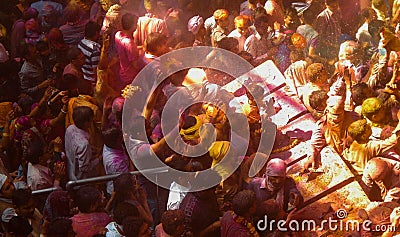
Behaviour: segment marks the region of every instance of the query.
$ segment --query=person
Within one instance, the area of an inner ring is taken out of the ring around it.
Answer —
[[[314,111],[310,105],[310,103],[309,99],[312,92],[320,90],[324,90],[325,89],[327,85],[328,73],[326,69],[322,63],[313,63],[307,67],[306,74],[308,83],[300,90],[301,97],[305,106],[310,112]]]
[[[147,223],[141,218],[140,217],[128,216],[123,220],[123,224],[121,225],[125,226],[124,231],[124,233],[125,237],[148,237],[152,236],[152,233]]]
[[[35,201],[30,190],[28,189],[18,189],[13,192],[12,198],[12,202],[15,210],[15,212],[19,217],[27,218],[32,225],[33,231],[32,235],[35,237],[39,237],[42,232],[41,227],[43,226],[41,225],[42,219],[42,215],[39,210],[35,208]],[[9,229],[10,227],[10,222],[9,224]]]
[[[93,22],[88,22],[85,27],[85,38],[80,41],[78,47],[82,52],[85,56],[85,63],[82,67],[83,75],[84,75],[84,79],[89,81],[95,83],[97,79],[97,67],[99,62],[100,56],[101,45],[97,41],[99,37],[100,33],[100,27],[97,23]]]
[[[206,31],[204,27],[204,19],[200,16],[197,15],[190,18],[187,25],[188,31],[192,33],[195,37],[195,42],[194,40],[193,46],[205,46],[209,44],[209,43],[206,38],[207,38]]]
[[[370,136],[372,135],[372,130],[370,126],[365,119],[363,120],[359,120],[354,122],[349,126],[348,131],[349,137],[352,138],[348,142],[350,145],[344,150],[343,155],[353,166],[357,172],[362,173],[368,161],[384,153],[396,145],[399,136],[400,122],[397,125],[391,136],[384,140],[370,140]],[[399,120],[400,118],[400,112],[397,113]]]
[[[71,219],[72,223],[73,230],[76,234],[77,237],[83,237],[92,236],[99,233],[103,229],[108,225],[111,221],[110,217],[105,213],[101,211],[102,205],[105,198],[102,194],[97,188],[90,186],[84,186],[79,188],[74,198],[74,201],[78,207],[79,213],[74,215]]]
[[[368,25],[372,20],[376,20],[377,19],[377,15],[375,11],[371,8],[366,8],[362,10],[361,15],[362,18],[364,22],[363,23],[358,29],[357,33],[356,34],[356,38],[360,44],[365,45],[365,44],[373,46],[372,45],[372,37],[368,30]]]
[[[374,184],[377,184],[381,191],[381,197],[384,202],[398,202],[400,199],[400,184],[399,173],[400,163],[387,159],[377,157],[368,161],[363,172],[362,180],[368,188],[372,188]]]
[[[196,178],[192,187],[203,191],[190,192],[187,194],[180,205],[179,209],[185,213],[185,219],[184,224],[185,228],[185,232],[191,232],[195,236],[220,236],[220,231],[219,210],[216,197],[215,192],[216,187],[206,188],[205,186],[208,180],[214,182],[214,179],[221,179],[219,175],[215,171],[207,174],[202,171]]]
[[[229,14],[227,10],[223,9],[219,9],[215,11],[213,15],[216,22],[216,27],[212,30],[211,37],[211,46],[216,47],[217,47],[217,42],[228,35],[227,29],[229,25]]]
[[[74,46],[69,48],[67,55],[70,63],[64,68],[62,76],[62,81],[60,87],[62,89],[71,92],[78,89],[77,94],[88,95],[93,95],[93,84],[89,81],[84,79],[84,74],[83,76],[82,68],[85,63],[85,57],[81,50]]]
[[[57,218],[50,222],[46,231],[46,236],[51,237],[73,237],[76,235],[75,234],[72,227],[72,221],[68,218]]]
[[[33,229],[28,219],[21,216],[16,216],[12,217],[8,224],[8,234],[10,234],[10,236],[21,237],[23,237],[34,236],[33,232],[32,234]]]
[[[69,180],[75,180],[87,178],[97,176],[96,168],[99,163],[99,159],[92,154],[92,150],[91,145],[89,138],[90,137],[89,133],[93,126],[93,121],[94,113],[89,107],[83,106],[78,107],[74,108],[72,116],[75,124],[70,125],[67,129],[65,135],[65,147],[68,165],[68,174]]]
[[[113,210],[113,217],[114,221],[107,224],[106,228],[107,230],[106,237],[120,237],[124,236],[124,232],[123,221],[126,217],[131,216],[135,216],[133,217],[139,216],[139,212],[135,205],[132,204],[128,202],[119,202],[121,203],[117,203],[117,204]]]
[[[323,40],[324,38],[323,44],[324,42],[324,49],[320,52],[324,54],[323,58],[334,58],[338,51],[339,47],[339,39],[342,33],[341,30],[341,26],[342,22],[341,21],[340,10],[338,0],[325,0],[326,9],[321,12],[317,17],[314,23],[314,28],[318,33]]]
[[[248,37],[245,42],[244,46],[244,50],[250,53],[253,57],[255,59],[263,57],[267,57],[265,55],[266,53],[269,57],[270,55],[269,49],[272,47],[271,41],[268,38],[269,17],[266,15],[261,15],[255,18],[255,20],[254,25],[256,29],[256,32]]]
[[[252,218],[256,211],[257,204],[256,199],[255,193],[249,190],[243,190],[235,195],[232,202],[233,211],[226,211],[221,220],[221,237],[234,237],[232,236],[244,237],[259,236],[254,225],[252,222]]]
[[[157,32],[166,36],[169,34],[167,29],[165,20],[163,20],[157,5],[157,1],[153,0],[145,0],[144,5],[147,12],[143,17],[139,17],[138,21],[137,28],[134,34],[135,43],[139,47],[143,46],[145,41],[148,37],[149,34]]]
[[[240,15],[236,17],[235,16],[234,22],[235,26],[235,30],[234,30],[230,33],[229,33],[228,37],[232,37],[238,40],[239,46],[238,44],[239,50],[239,52],[244,51],[244,45],[246,40],[250,33],[251,19],[249,16],[244,15]]]
[[[103,164],[106,174],[119,174],[126,173],[130,171],[130,160],[123,147],[123,142],[122,131],[117,127],[112,127],[103,132],[104,143],[103,150],[102,158],[103,156]],[[107,192],[110,196],[114,190],[113,185],[111,180],[107,184]]]
[[[280,24],[280,25],[284,25],[284,14],[283,7],[281,1],[272,0],[268,0],[267,2],[266,0],[264,7],[266,11],[267,14],[271,16],[271,22],[275,23],[276,22]]]
[[[77,46],[82,39],[84,38],[85,34],[85,25],[87,24],[87,20],[81,19],[79,13],[80,9],[79,8],[76,4],[69,3],[64,10],[63,15],[66,21],[67,22],[63,25],[59,27],[59,28],[62,33],[64,41],[67,45],[72,46]]]
[[[155,233],[156,233],[156,237],[179,237],[183,235],[184,233],[184,220],[185,216],[183,212],[180,210],[169,210],[165,212],[164,212],[161,219],[161,223],[160,224],[156,226]]]
[[[120,58],[120,80],[115,87],[118,90],[122,90],[126,85],[130,84],[139,72],[138,59],[139,61],[139,52],[137,47],[134,42],[133,33],[136,29],[137,23],[137,17],[128,13],[122,16],[122,31],[118,31],[115,35],[115,44],[118,54]]]
[[[280,209],[286,212],[289,210],[289,204],[295,207],[301,205],[303,201],[303,198],[296,186],[296,184],[293,179],[286,176],[286,170],[287,166],[285,162],[279,158],[275,158],[270,160],[267,164],[265,175],[265,178],[254,178],[250,183],[248,189],[252,191],[256,194],[257,206],[260,206],[262,202],[271,199],[275,199]]]

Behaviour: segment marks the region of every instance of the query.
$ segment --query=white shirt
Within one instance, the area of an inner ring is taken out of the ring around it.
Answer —
[[[170,188],[170,190],[167,205],[167,210],[174,210],[179,209],[179,206],[182,201],[186,195],[190,188],[191,187],[187,187],[177,184],[176,182],[172,182]]]

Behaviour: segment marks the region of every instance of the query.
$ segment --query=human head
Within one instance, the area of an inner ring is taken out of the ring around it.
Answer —
[[[43,154],[44,143],[43,145],[43,143],[38,136],[27,136],[26,131],[23,136],[22,144],[23,143],[24,144],[22,147],[22,154],[24,159],[34,165],[39,163],[40,159],[40,158]]]
[[[114,191],[115,191],[118,198],[116,196],[116,202],[119,198],[121,202],[122,201],[130,197],[128,195],[135,194],[139,188],[139,184],[137,180],[136,176],[129,173],[123,173],[125,174],[121,174],[113,181],[114,187]]]
[[[234,21],[235,27],[241,35],[246,35],[250,26],[251,26],[251,20],[249,16],[244,15],[240,15],[236,17],[235,17]]]
[[[285,15],[284,19],[284,23],[287,28],[295,31],[300,24],[300,20],[296,10],[294,8],[290,7],[286,9],[284,15]]]
[[[379,99],[375,97],[370,97],[372,98],[365,99],[363,103],[362,104],[362,115],[364,116],[373,122],[378,123],[382,121],[385,117],[386,116],[383,104],[383,102]]]
[[[303,52],[304,48],[306,48],[307,44],[306,40],[302,35],[298,33],[294,33],[291,38],[292,45],[297,49],[294,51]],[[293,52],[292,50],[291,52]],[[303,54],[304,56],[304,53]]]
[[[180,134],[186,142],[187,141],[191,141],[199,139],[200,137],[199,131],[202,124],[202,122],[200,118],[199,117],[189,116],[185,116],[180,132]]]
[[[146,52],[159,57],[160,56],[168,52],[169,50],[167,46],[167,44],[168,38],[163,34],[155,32],[153,32],[148,35],[144,43],[144,48]]]
[[[104,143],[109,148],[122,150],[122,148],[123,138],[121,129],[115,126],[112,127],[102,132],[103,133],[103,137]]]
[[[78,67],[78,68],[83,66],[85,62],[85,57],[81,50],[77,47],[75,46],[69,48],[67,53],[67,57],[70,63],[71,62],[74,66]]]
[[[170,210],[166,211],[162,214],[161,221],[163,229],[167,234],[174,237],[176,236],[177,237],[182,235],[184,231],[184,216],[185,218],[183,211],[178,209],[179,210]]]
[[[149,237],[151,236],[151,232],[148,228],[148,226],[141,217],[137,216],[128,216],[123,220],[122,224],[124,231],[124,235],[127,237]]]
[[[269,20],[270,20],[268,16],[266,15],[260,15],[255,18],[254,26],[255,26],[257,31],[260,35],[264,35],[267,34],[269,25]]]
[[[81,186],[76,193],[74,198],[74,202],[77,206],[80,212],[85,213],[90,213],[96,211],[102,201],[102,195],[100,191],[96,188],[92,186]]]
[[[32,8],[30,7],[28,8],[23,12],[22,17],[23,20],[26,21],[32,18],[34,18],[34,19],[38,17],[39,13],[35,8]]]
[[[328,96],[326,92],[327,91],[320,90],[316,90],[318,91],[313,91],[309,97],[309,101],[311,108],[312,108],[317,111],[321,111],[325,110],[327,103]]]
[[[126,202],[120,202],[119,204],[118,202],[113,210],[113,215],[114,219],[117,224],[122,225],[124,219],[129,216],[138,216],[140,215],[138,210],[136,206],[130,203]]]
[[[278,190],[283,187],[286,176],[286,171],[287,165],[282,159],[276,158],[270,160],[267,164],[265,176],[266,176],[266,185],[271,191],[275,191]]]
[[[233,199],[232,202],[233,211],[238,215],[240,216],[244,216],[247,214],[254,214],[256,210],[256,196],[254,192],[250,190],[243,190],[236,194]]]
[[[43,14],[43,18],[45,22],[47,22],[51,24],[57,24],[58,17],[58,13],[54,6],[49,4],[45,4],[42,9]]]
[[[369,7],[364,9],[363,9],[360,14],[363,20],[369,23],[370,22],[377,19],[377,14],[375,10],[373,8]]]
[[[134,31],[136,29],[138,18],[137,16],[130,13],[127,13],[122,16],[122,26],[123,30],[132,30]]]
[[[51,221],[57,218],[68,217],[69,217],[70,213],[70,199],[67,192],[59,190],[60,191],[54,191],[47,197],[43,210],[43,218],[48,221]]]
[[[154,13],[158,11],[157,0],[144,0],[144,6],[147,12],[152,13]]]
[[[30,190],[26,189],[18,189],[13,192],[12,198],[12,202],[16,212],[19,216],[22,216],[28,218],[34,217],[33,216],[35,208],[35,202],[32,196],[32,194]]]
[[[74,108],[73,113],[72,115],[75,126],[83,130],[87,129],[88,127],[87,125],[93,122],[94,114],[93,110],[89,107],[85,106],[81,106]]]
[[[372,38],[374,45],[374,46],[378,46],[378,45],[380,38],[380,33],[384,27],[386,22],[379,20],[374,19],[376,20],[371,20],[368,24],[368,31],[372,37]]]
[[[100,27],[96,22],[90,21],[85,25],[85,38],[90,39],[95,41],[97,40],[100,33]]]
[[[62,32],[61,31],[59,28],[51,28],[49,32],[47,36],[47,37],[50,47],[55,49],[59,50],[67,48],[67,46],[64,41]]]
[[[364,170],[364,173],[369,174],[370,178],[375,182],[382,181],[386,178],[390,171],[390,168],[387,163],[383,160],[379,158],[374,158],[368,161]]]
[[[360,83],[358,83],[352,86],[351,91],[351,97],[353,101],[356,106],[362,105],[365,99],[369,98],[374,96],[374,92],[366,83],[362,82]]]
[[[364,143],[368,141],[372,133],[371,127],[366,123],[368,122],[364,119],[360,120],[358,120],[350,124],[350,125],[348,128],[348,133],[351,138],[360,143]]]
[[[192,32],[195,36],[199,32],[201,28],[204,28],[204,19],[200,16],[195,16],[189,19],[187,27],[189,32]]]
[[[328,9],[334,12],[336,12],[340,11],[339,4],[338,0],[325,0],[325,4]]]
[[[215,11],[213,15],[217,25],[218,25],[223,28],[227,28],[229,25],[229,12],[227,10],[223,9],[219,9]]]
[[[76,4],[69,3],[64,9],[63,13],[65,21],[71,23],[75,23],[79,21],[80,17],[79,11],[79,6]]]
[[[322,63],[314,63],[310,65],[309,65],[306,70],[306,74],[308,79],[311,83],[320,84],[326,84],[328,75],[327,72],[327,71]]]

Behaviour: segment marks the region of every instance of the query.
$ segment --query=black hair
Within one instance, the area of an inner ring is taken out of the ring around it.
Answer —
[[[168,235],[174,236],[176,230],[179,226],[184,224],[185,215],[184,215],[183,211],[178,209],[179,210],[170,210],[166,211],[162,214],[161,221],[163,229]]]
[[[139,237],[140,232],[140,228],[141,228],[144,222],[144,220],[138,216],[129,216],[125,218],[122,223],[124,232],[124,235],[127,237]]]
[[[268,25],[270,20],[268,15],[260,15],[256,17],[254,22],[254,26],[256,27],[260,27],[262,23],[268,23]]]
[[[113,215],[114,219],[117,224],[122,225],[124,219],[129,216],[139,216],[139,212],[136,206],[130,203],[126,202],[119,202],[121,203],[117,203],[113,211]]]
[[[84,106],[80,106],[75,108],[74,108],[72,116],[73,118],[74,123],[79,129],[83,129],[86,127],[84,127],[87,121],[89,121],[93,120],[94,116],[94,112],[93,111],[90,107]]]
[[[115,126],[112,127],[102,132],[103,136],[104,143],[107,147],[115,149],[122,149],[122,137],[123,135],[121,129]]]
[[[322,90],[316,90],[318,91],[313,91],[309,97],[309,103],[312,109],[313,108],[315,110],[320,111],[326,108],[319,108],[323,105],[326,104],[327,99],[329,98],[326,92]]]
[[[94,204],[100,202],[101,194],[101,192],[96,188],[92,186],[82,186],[84,187],[80,187],[75,196],[75,197],[74,201],[80,211],[84,213],[89,213]]]
[[[146,39],[144,45],[146,51],[152,53],[156,53],[159,46],[167,43],[168,39],[165,35],[160,33],[155,32],[149,34]]]
[[[365,99],[367,99],[367,95],[363,92],[366,90],[370,90],[372,91],[366,83],[362,82],[360,83],[358,83],[352,86],[351,91],[351,96],[355,105],[357,106],[362,104]]]
[[[72,47],[70,47],[67,52],[67,58],[70,63],[73,60],[77,59],[78,57],[82,52],[78,47],[74,46]]]
[[[250,211],[248,210],[253,206],[255,201],[256,201],[256,196],[254,192],[250,190],[243,190],[238,193],[233,197],[232,204],[233,210],[237,215],[242,216],[243,216]]]
[[[27,204],[32,199],[33,199],[31,191],[27,189],[17,189],[13,192],[12,199],[12,204],[17,208]]]
[[[137,190],[136,189],[138,184],[135,176],[129,173],[123,173],[125,174],[120,174],[113,182],[114,186],[114,190],[116,193],[115,200],[114,198],[114,203],[117,203],[125,201],[128,197],[128,195],[132,192],[136,192]]]
[[[100,28],[99,24],[95,23],[97,22],[90,21],[86,24],[85,29],[85,37],[90,38],[94,37],[95,36],[100,32]]]
[[[122,27],[124,30],[128,30],[137,25],[138,17],[135,15],[128,13],[127,13],[123,15],[121,20],[122,22]]]

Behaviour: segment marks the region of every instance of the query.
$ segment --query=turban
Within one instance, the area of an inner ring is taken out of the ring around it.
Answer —
[[[201,27],[203,27],[203,25],[204,21],[202,17],[198,16],[193,16],[188,22],[188,31],[192,32],[195,36],[197,34]]]

